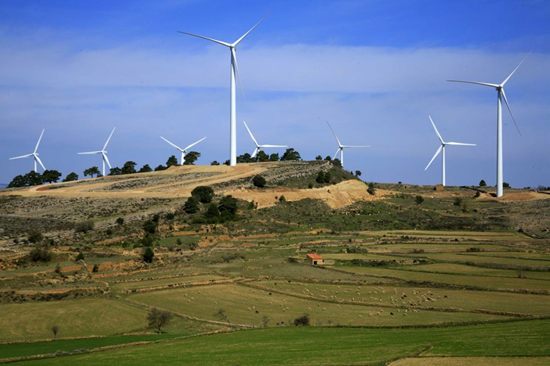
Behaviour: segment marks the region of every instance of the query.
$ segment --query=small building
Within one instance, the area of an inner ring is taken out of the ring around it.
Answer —
[[[323,263],[323,259],[320,255],[316,254],[307,254],[306,259],[310,264],[314,266],[317,265],[322,265]]]

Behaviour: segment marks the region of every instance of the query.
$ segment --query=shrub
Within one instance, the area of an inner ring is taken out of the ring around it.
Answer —
[[[167,213],[166,216],[166,220],[173,220],[175,218],[175,214],[173,213]]]
[[[266,181],[264,177],[260,175],[255,175],[252,181],[254,186],[261,188],[265,187],[266,183]]]
[[[55,273],[60,274],[61,272],[61,267],[59,263],[58,262],[55,268]]]
[[[485,181],[483,180],[482,180],[479,182],[479,186],[482,187],[486,187],[487,185]]]
[[[284,195],[281,195],[279,199],[279,202],[286,202],[286,199]]]
[[[150,233],[147,233],[140,241],[142,246],[145,247],[149,247],[153,246],[154,238]]]
[[[37,243],[42,241],[44,237],[43,236],[40,232],[34,231],[28,234],[28,241],[31,243]]]
[[[325,182],[325,175],[324,171],[319,171],[319,172],[316,178],[316,182],[321,184]]]
[[[481,196],[481,192],[478,190],[476,190],[475,197],[476,198],[480,197]]]
[[[506,182],[503,182],[503,188],[511,188],[510,184]]]
[[[214,195],[214,191],[211,187],[203,186],[197,186],[191,193],[191,195],[196,198],[196,199],[202,203],[210,203],[212,200]]]
[[[59,326],[55,325],[51,328],[54,338],[53,337],[53,341],[56,341],[57,335],[59,330]]]
[[[94,264],[92,271],[94,273],[100,272],[99,271],[99,266],[96,262],[96,264]]]
[[[454,206],[461,206],[463,201],[464,200],[460,197],[456,197],[454,200]]]
[[[149,247],[148,246],[144,252],[143,256],[143,260],[147,263],[152,263],[152,262],[154,258],[154,251]]]
[[[367,192],[371,195],[375,195],[376,193],[376,188],[373,182],[370,182],[368,185],[368,187]]]
[[[83,221],[76,224],[75,228],[75,232],[80,233],[86,233],[93,230],[94,228],[94,222],[91,220],[85,220],[87,221]]]
[[[157,229],[158,223],[152,220],[149,220],[145,221],[142,227],[145,232],[148,233],[153,234],[155,233]]]
[[[308,314],[305,314],[299,317],[294,320],[294,325],[297,326],[309,326],[310,324],[310,319]]]
[[[35,247],[29,254],[29,258],[34,262],[39,262],[37,261],[45,262],[49,262],[51,259],[51,254],[49,250],[47,248],[43,247]]]
[[[78,255],[77,255],[75,259],[76,261],[83,260],[85,259],[84,254],[80,251]]]
[[[422,204],[424,202],[424,198],[422,196],[418,195],[415,198],[415,202],[418,204]]]
[[[237,200],[230,195],[229,196],[225,196],[220,200],[220,204],[218,208],[218,210],[221,214],[224,217],[229,218],[233,218],[236,214],[238,209]]]
[[[204,215],[205,218],[208,219],[218,218],[219,217],[219,213],[218,208],[215,203],[211,203],[208,208]]]
[[[331,172],[326,172],[324,176],[324,183],[330,183],[332,179],[332,177],[330,173]]]

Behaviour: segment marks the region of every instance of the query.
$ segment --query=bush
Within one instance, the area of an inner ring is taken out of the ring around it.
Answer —
[[[477,198],[481,196],[481,193],[478,189],[475,194],[475,198]]]
[[[479,182],[479,186],[482,187],[486,187],[487,185],[485,181],[483,180],[482,180]]]
[[[266,181],[264,177],[260,175],[255,175],[252,181],[254,186],[261,188],[265,187],[266,183]]]
[[[86,233],[93,230],[94,228],[94,222],[90,220],[85,220],[87,221],[83,221],[76,224],[75,228],[75,232],[80,233]]]
[[[319,171],[319,172],[316,178],[316,182],[321,184],[325,182],[325,175],[324,171]]]
[[[96,262],[96,264],[94,264],[92,271],[94,273],[100,272],[99,271],[99,266]]]
[[[370,195],[374,195],[376,194],[376,190],[375,186],[373,182],[371,182],[368,184],[368,188],[367,191]]]
[[[147,263],[152,263],[152,262],[154,258],[154,251],[149,247],[148,246],[144,252],[143,256],[143,260]]]
[[[142,227],[145,232],[148,233],[153,234],[157,231],[158,221],[156,222],[153,220],[149,220],[145,221]]]
[[[51,254],[49,250],[47,248],[43,247],[35,247],[29,254],[29,258],[34,262],[40,262],[38,261],[45,262],[49,262],[51,259]]]
[[[124,224],[124,218],[120,217],[118,219],[117,217],[116,223],[121,226],[122,225]]]
[[[308,314],[305,314],[299,317],[294,320],[294,325],[297,326],[309,326],[310,324],[310,319]]]
[[[173,220],[175,218],[175,214],[173,213],[167,213],[166,216],[166,220]]]
[[[462,204],[463,200],[461,197],[456,197],[454,200],[454,206],[459,206],[459,208]]]
[[[282,195],[281,197],[280,195],[279,202],[286,202],[286,199],[284,195]]]
[[[510,184],[506,182],[503,182],[503,188],[511,188]]]
[[[219,216],[219,211],[217,206],[213,203],[211,203],[208,208],[204,215],[205,218],[207,219],[211,219],[218,218]]]
[[[220,204],[217,210],[221,213],[222,217],[231,218],[233,218],[236,214],[238,209],[237,200],[230,195],[229,196],[225,196],[220,200]]]
[[[422,204],[424,202],[424,198],[422,196],[418,195],[415,198],[415,202],[418,204]]]
[[[331,172],[326,172],[324,176],[324,183],[331,183],[332,177],[330,173]]]
[[[191,193],[191,195],[196,198],[199,202],[204,203],[210,203],[212,200],[214,195],[214,191],[211,187],[203,186],[197,186]]]
[[[28,241],[31,243],[37,243],[41,242],[44,238],[43,236],[40,232],[34,231],[28,234]]]
[[[84,254],[80,251],[78,255],[76,256],[75,261],[83,260],[85,259]]]

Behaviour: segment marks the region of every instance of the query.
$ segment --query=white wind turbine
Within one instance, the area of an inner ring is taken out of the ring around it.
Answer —
[[[263,18],[246,33],[233,43],[227,43],[214,39],[182,31],[177,31],[180,33],[189,35],[211,41],[227,47],[230,49],[231,55],[230,82],[230,165],[235,167],[236,163],[237,150],[236,131],[237,126],[236,119],[236,96],[235,77],[239,77],[239,83],[241,83],[238,68],[236,54],[236,47],[247,35],[259,25],[271,12],[270,12]]]
[[[440,141],[441,145],[437,150],[435,154],[429,163],[426,167],[425,170],[429,169],[428,168],[438,155],[442,152],[442,185],[445,186],[446,184],[446,178],[445,153],[445,149],[446,145],[465,146],[476,146],[476,144],[465,143],[451,142],[445,142],[440,134],[437,129],[430,115],[429,118]]]
[[[46,169],[39,157],[37,151],[42,137],[45,130],[44,128],[43,130],[36,145],[34,152],[30,154],[28,154],[21,156],[10,158],[8,159],[11,160],[24,158],[31,157],[31,155],[34,159],[34,171],[38,173],[37,166],[37,162],[39,163],[44,170],[46,170]]]
[[[102,172],[103,176],[107,176],[106,175],[105,163],[107,163],[110,169],[111,165],[108,159],[107,154],[106,148],[115,130],[115,128],[114,127],[106,142],[102,150],[101,151],[85,152],[77,153],[80,154],[101,154],[102,156],[103,167]]]
[[[203,138],[182,149],[176,145],[164,138],[165,137],[160,136],[161,138],[162,139],[175,148],[180,151],[181,155],[180,160],[180,165],[183,165],[184,161],[184,158],[187,153],[187,150],[194,146],[205,139],[207,138],[205,137]]]
[[[262,145],[258,144],[257,140],[254,137],[251,131],[245,121],[243,121],[244,124],[252,139],[256,146],[255,150],[254,151],[251,156],[251,158],[252,158],[256,157],[257,153],[264,148],[286,148],[289,146],[283,145],[268,145],[266,144]]]
[[[447,80],[451,82],[469,83],[492,87],[496,89],[497,93],[497,197],[503,196],[503,152],[502,129],[502,99],[504,99],[511,116],[518,131],[521,134],[511,110],[504,90],[504,86],[529,55],[529,53],[512,72],[501,84],[495,84],[473,81],[451,80]]]
[[[337,154],[340,153],[340,159],[342,167],[343,169],[344,167],[344,149],[347,148],[370,148],[370,146],[356,146],[342,145],[340,141],[331,126],[329,122],[327,121],[328,125],[335,137],[339,146],[333,158],[333,159],[336,158]]]

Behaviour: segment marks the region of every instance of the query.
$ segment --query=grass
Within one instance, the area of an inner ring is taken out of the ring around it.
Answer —
[[[238,285],[215,285],[212,286],[162,291],[133,295],[128,298],[132,300],[174,311],[202,319],[219,320],[214,314],[221,308],[225,309],[228,318],[232,323],[257,326],[262,326],[263,316],[268,316],[270,326],[292,324],[296,318],[306,313],[310,315],[313,324],[324,325],[328,324],[381,326],[416,325],[450,322],[484,321],[494,319],[506,319],[501,316],[457,312],[451,313],[428,311],[410,312],[406,315],[396,309],[390,309],[380,306],[349,305],[326,302],[321,302],[315,299],[307,299],[276,293]]]
[[[474,266],[464,264],[446,263],[435,263],[433,264],[429,264],[410,266],[403,268],[411,271],[445,273],[449,274],[472,275],[495,277],[503,277],[518,278],[518,271],[516,270],[497,269]],[[550,281],[550,272],[528,271],[521,272],[521,276],[527,278],[546,280]]]
[[[115,284],[110,287],[115,291],[130,290],[162,286],[175,285],[191,283],[226,279],[225,277],[213,275],[196,275],[198,276],[180,277],[168,278],[164,279],[152,280],[145,280],[130,282],[124,282]]]
[[[6,304],[0,305],[0,313],[9,315],[0,316],[0,341],[31,340],[52,339],[51,327],[55,325],[59,326],[58,338],[71,337],[77,337],[97,335],[107,335],[131,331],[144,328],[147,324],[146,317],[146,311],[128,305],[118,301],[95,298],[89,299],[55,301],[47,302],[32,302],[17,304]]]
[[[434,347],[422,354],[428,356],[465,357],[503,357],[526,356],[539,358],[550,356],[550,343],[547,336],[550,331],[550,321],[530,321],[452,328],[404,329],[342,328],[310,327],[284,327],[254,330],[247,330],[224,334],[169,341],[155,344],[61,358],[54,358],[20,363],[34,365],[57,365],[69,362],[74,364],[95,365],[168,365],[185,363],[187,365],[229,365],[233,364],[246,365],[340,365],[345,364],[349,365],[382,364],[386,361],[413,356],[430,344]]]

